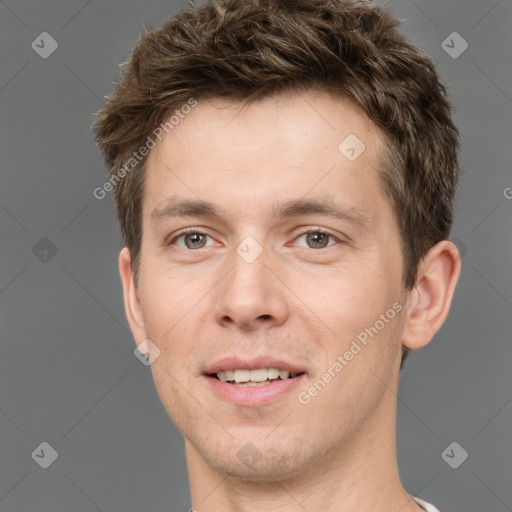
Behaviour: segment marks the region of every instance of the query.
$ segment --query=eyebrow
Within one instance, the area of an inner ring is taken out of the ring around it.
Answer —
[[[329,199],[315,200],[298,199],[274,204],[271,211],[273,219],[280,219],[308,215],[320,215],[351,223],[363,228],[367,229],[370,223],[368,215],[360,208],[352,206],[342,206]],[[150,223],[154,225],[168,218],[185,217],[210,217],[222,219],[221,212],[212,203],[200,200],[180,199],[175,195],[160,203],[152,212],[150,216]]]

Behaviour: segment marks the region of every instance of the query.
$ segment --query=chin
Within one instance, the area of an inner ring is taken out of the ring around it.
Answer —
[[[296,477],[305,472],[316,454],[312,453],[312,458],[300,451],[300,448],[309,446],[298,440],[285,440],[276,438],[273,443],[263,437],[259,440],[255,435],[254,442],[232,441],[229,446],[218,446],[214,449],[205,447],[199,447],[198,451],[208,465],[218,472],[240,481],[270,483]]]
[[[229,460],[223,460],[207,461],[211,466],[219,472],[232,478],[244,482],[259,483],[273,483],[298,476],[306,470],[305,466],[297,461],[290,460],[287,455],[279,454],[281,455],[272,459],[274,460],[263,460],[263,458],[252,467],[242,464],[236,457]]]

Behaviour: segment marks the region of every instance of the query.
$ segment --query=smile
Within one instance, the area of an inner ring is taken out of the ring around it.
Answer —
[[[276,368],[262,368],[258,369],[248,370],[243,369],[227,370],[220,371],[214,374],[218,380],[231,384],[241,386],[257,386],[266,385],[275,380],[286,380],[295,377],[301,373],[290,373],[289,371]]]

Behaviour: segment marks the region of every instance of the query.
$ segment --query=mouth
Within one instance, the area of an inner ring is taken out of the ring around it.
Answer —
[[[268,357],[261,357],[249,360],[245,360],[236,356],[222,359],[205,368],[203,375],[214,395],[223,400],[241,406],[254,407],[268,405],[284,399],[306,378],[306,371],[298,366],[276,359]]]
[[[287,370],[271,367],[270,368],[246,369],[224,370],[215,373],[209,374],[209,377],[215,378],[220,381],[236,386],[247,387],[261,386],[268,385],[276,381],[280,381],[292,379],[304,374],[304,372],[298,372],[292,373]]]

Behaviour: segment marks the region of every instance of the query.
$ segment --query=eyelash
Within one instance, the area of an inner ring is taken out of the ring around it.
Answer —
[[[198,234],[206,236],[213,238],[206,233],[200,231],[195,228],[187,228],[179,233],[169,241],[166,245],[169,246],[173,245],[177,240],[184,236],[188,234]],[[325,235],[339,243],[343,242],[339,238],[328,232],[321,229],[311,228],[302,232],[297,235],[294,240],[296,240],[301,237],[308,234],[312,233],[316,233]],[[322,249],[326,249],[333,246],[329,244],[327,247],[319,248]],[[185,249],[189,251],[200,250],[198,249],[189,249]],[[318,251],[319,249],[308,248],[310,249]],[[307,247],[301,247],[304,249],[308,249]]]

